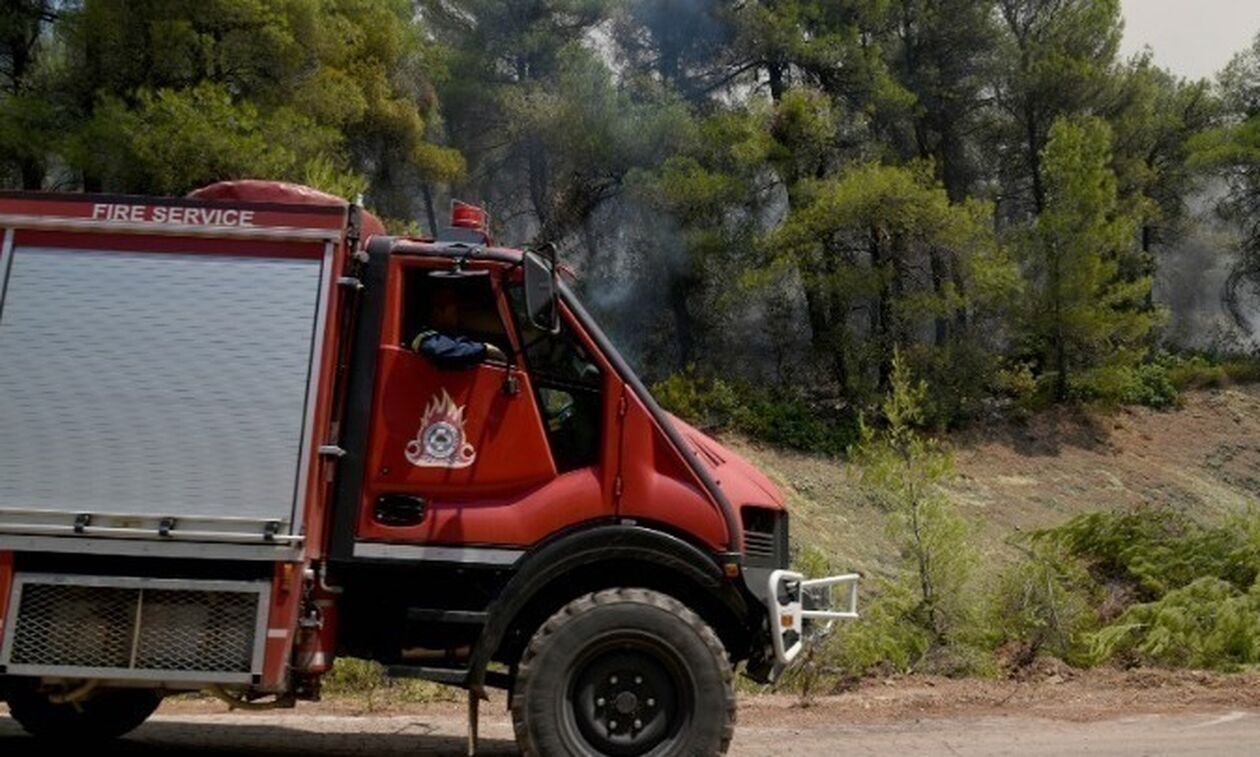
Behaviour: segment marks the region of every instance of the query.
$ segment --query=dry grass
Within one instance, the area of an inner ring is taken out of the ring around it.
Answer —
[[[1013,422],[970,429],[948,439],[956,452],[957,479],[950,488],[963,514],[975,524],[978,547],[992,559],[1006,560],[1015,554],[1006,541],[1015,533],[1057,525],[1079,513],[1154,503],[1184,510],[1210,522],[1260,499],[1260,385],[1237,386],[1188,392],[1181,408],[1167,412],[1135,407],[1117,410],[1057,408],[1022,423]],[[879,573],[890,570],[898,558],[884,531],[885,515],[860,495],[851,466],[835,459],[768,448],[741,438],[726,438],[729,444],[768,474],[788,495],[794,543],[819,548],[831,557],[832,567]]]

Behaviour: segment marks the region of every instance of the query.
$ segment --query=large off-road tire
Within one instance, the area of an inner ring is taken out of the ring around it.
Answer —
[[[157,708],[162,698],[157,692],[143,689],[116,689],[101,691],[78,703],[53,704],[48,695],[30,686],[9,691],[8,702],[10,714],[26,732],[38,738],[57,741],[90,742],[121,737],[141,725]]]
[[[532,638],[519,665],[510,708],[519,747],[526,756],[599,755],[707,756],[725,753],[733,736],[736,706],[731,666],[722,644],[712,629],[691,610],[667,595],[645,589],[623,588],[600,591],[572,601],[543,624]]]

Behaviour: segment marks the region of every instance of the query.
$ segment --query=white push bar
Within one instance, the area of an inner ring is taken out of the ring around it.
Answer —
[[[777,661],[785,666],[793,661],[804,647],[805,639],[804,620],[837,620],[858,618],[857,605],[857,586],[861,575],[850,573],[815,579],[807,579],[800,573],[784,570],[776,570],[769,576],[767,602],[773,647]],[[848,585],[848,600],[844,609],[830,609],[830,588],[839,585]],[[827,589],[823,608],[804,609],[804,598],[816,589]]]

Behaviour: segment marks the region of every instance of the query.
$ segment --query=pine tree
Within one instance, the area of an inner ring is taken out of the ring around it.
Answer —
[[[1058,120],[1050,130],[1050,138],[1040,159],[1044,170],[1045,206],[1024,242],[1024,262],[1029,283],[1026,317],[1026,336],[1042,363],[1043,378],[1052,382],[1053,397],[1063,401],[1073,391],[1112,398],[1120,397],[1132,370],[1142,356],[1142,342],[1160,316],[1144,307],[1152,282],[1148,276],[1122,277],[1122,262],[1135,251],[1136,220],[1118,207],[1116,179],[1111,167],[1110,129],[1096,117]]]
[[[953,478],[953,458],[946,446],[919,431],[925,419],[924,406],[928,390],[926,383],[915,379],[901,354],[894,354],[888,391],[881,405],[883,425],[878,430],[864,427],[862,444],[856,453],[861,466],[863,485],[889,513],[888,532],[901,551],[905,566],[901,577],[907,595],[915,597],[905,619],[927,636],[926,652],[961,640],[969,630],[972,609],[966,590],[979,556],[968,538],[968,525],[943,487]]]

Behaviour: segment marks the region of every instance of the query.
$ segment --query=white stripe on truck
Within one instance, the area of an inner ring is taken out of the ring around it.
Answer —
[[[354,548],[354,557],[378,559],[428,561],[499,565],[511,565],[524,554],[524,550],[499,548],[428,546],[357,542]]]

